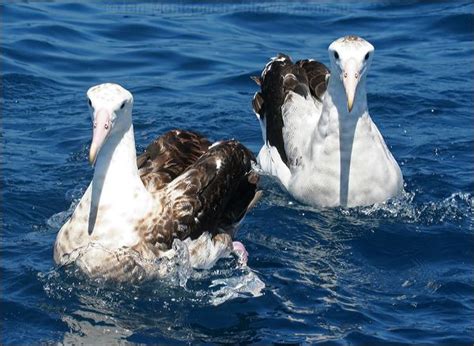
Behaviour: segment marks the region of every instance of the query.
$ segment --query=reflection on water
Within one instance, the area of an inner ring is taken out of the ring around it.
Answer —
[[[187,329],[187,322],[192,312],[188,309],[207,309],[237,298],[254,298],[262,295],[265,285],[251,269],[247,267],[236,269],[237,260],[220,261],[212,270],[194,271],[183,287],[177,281],[161,280],[149,281],[140,285],[104,283],[101,279],[89,280],[74,266],[51,270],[47,273],[38,275],[46,294],[55,301],[69,302],[65,310],[57,312],[69,327],[70,331],[64,335],[64,342],[109,344],[126,338],[149,327],[151,321],[160,334],[166,337],[187,340],[187,333],[181,329]],[[173,333],[178,330],[178,335]]]
[[[63,344],[83,344],[94,345],[92,344],[109,345],[116,344],[133,334],[133,332],[119,325],[116,319],[107,315],[102,311],[97,312],[89,310],[78,310],[73,312],[69,315],[65,314],[61,314],[61,320],[67,324],[70,330],[63,335]]]

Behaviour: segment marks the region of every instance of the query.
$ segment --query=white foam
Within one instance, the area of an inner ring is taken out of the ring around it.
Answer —
[[[210,288],[220,287],[217,290],[212,292],[209,302],[213,305],[216,306],[233,299],[241,297],[258,297],[263,295],[263,290],[266,286],[263,282],[248,266],[244,271],[244,275],[222,279],[216,279],[212,281]]]

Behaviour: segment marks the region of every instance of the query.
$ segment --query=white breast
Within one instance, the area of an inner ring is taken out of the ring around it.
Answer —
[[[360,118],[356,126],[353,137],[346,138],[347,143],[351,141],[351,145],[345,145],[344,141],[339,134],[330,134],[320,139],[313,147],[314,152],[310,164],[295,172],[290,180],[288,189],[295,197],[305,203],[329,207],[341,205],[349,206],[368,205],[384,201],[398,194],[403,188],[403,183],[401,171],[397,163],[388,149],[376,126],[368,115]]]
[[[151,215],[154,210],[159,211],[159,206],[154,204],[147,194],[134,193],[132,189],[129,198],[114,198],[113,194],[109,195],[105,200],[101,201],[100,206],[96,209],[91,206],[92,184],[91,183],[76,208],[73,214],[68,222],[64,224],[57,236],[55,247],[55,259],[57,263],[62,263],[68,259],[62,257],[77,249],[83,248],[92,243],[97,244],[111,250],[111,251],[125,247],[132,247],[141,241],[140,234],[137,227],[139,221],[144,219],[147,215]],[[95,210],[98,211],[94,219]],[[88,230],[92,230],[91,234]]]

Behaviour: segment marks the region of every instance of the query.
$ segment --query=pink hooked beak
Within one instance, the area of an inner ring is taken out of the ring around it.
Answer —
[[[90,148],[89,159],[89,163],[94,166],[97,156],[111,129],[111,118],[110,113],[103,109],[100,109],[94,113],[93,131],[93,135],[92,142]]]
[[[343,77],[343,82],[346,94],[348,110],[350,113],[353,107],[356,89],[360,79],[360,74],[357,68],[357,64],[354,59],[350,59],[344,66]]]

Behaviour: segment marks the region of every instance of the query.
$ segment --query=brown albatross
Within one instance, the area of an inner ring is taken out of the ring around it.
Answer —
[[[122,281],[140,280],[152,276],[154,264],[162,257],[169,257],[174,239],[185,241],[188,245],[190,264],[196,268],[209,268],[220,258],[234,252],[245,262],[247,254],[243,245],[233,240],[236,227],[259,196],[257,189],[258,176],[252,169],[253,154],[241,144],[234,140],[211,143],[196,132],[177,130],[168,132],[150,144],[144,153],[137,158],[132,120],[133,97],[131,93],[119,85],[107,83],[90,88],[87,93],[92,114],[93,132],[89,161],[95,165],[93,179],[71,216],[58,233],[54,248],[54,260],[59,265],[74,263],[89,276]]]

